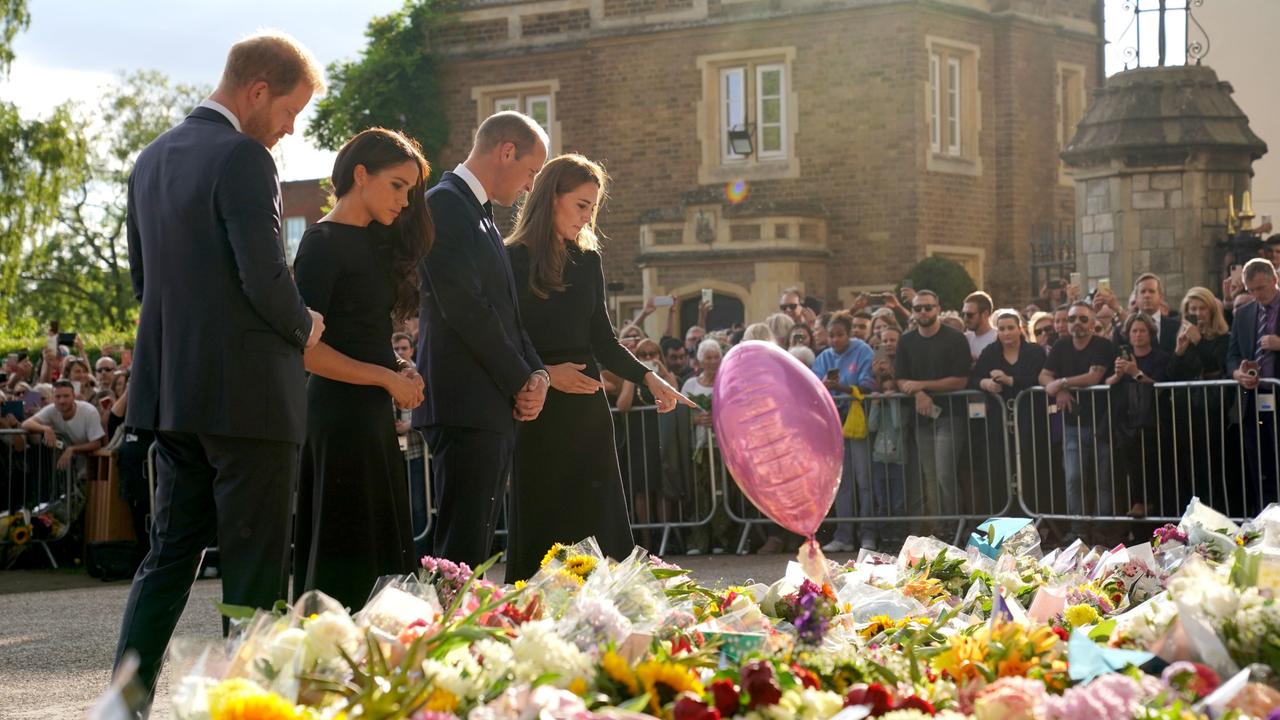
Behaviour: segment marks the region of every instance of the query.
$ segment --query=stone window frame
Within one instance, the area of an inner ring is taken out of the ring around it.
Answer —
[[[701,161],[698,172],[700,184],[717,184],[739,179],[750,180],[798,178],[801,174],[796,144],[798,129],[798,98],[794,85],[795,46],[786,46],[702,55],[695,59],[703,81],[702,94],[696,105],[697,135],[701,150]],[[727,140],[722,113],[722,77],[733,68],[742,68],[744,120],[753,127],[753,154],[745,158],[727,158],[725,152]],[[757,90],[762,70],[766,72],[774,68],[781,70],[781,147],[775,151],[761,151],[759,117],[762,105]]]
[[[476,127],[492,114],[514,102],[517,110],[533,117],[531,107],[533,103],[541,101],[548,102],[547,124],[542,127],[548,134],[550,140],[549,157],[560,154],[562,131],[556,107],[560,84],[557,78],[542,80],[496,85],[474,86],[471,91],[471,96],[476,105],[477,116]]]
[[[985,279],[985,249],[972,247],[940,244],[926,244],[925,249],[925,257],[942,257],[957,262],[969,270],[968,263],[976,264],[977,274],[972,278],[978,288],[983,288]]]
[[[1055,65],[1055,87],[1056,131],[1057,147],[1060,154],[1083,118],[1088,102],[1085,80],[1087,69],[1083,64],[1059,61]],[[1073,184],[1070,168],[1058,156],[1059,183],[1068,187]]]
[[[925,35],[926,72],[923,84],[925,108],[924,127],[926,142],[926,167],[927,171],[978,176],[982,174],[982,162],[980,154],[981,118],[981,93],[978,70],[981,59],[981,49],[977,44],[931,35]]]

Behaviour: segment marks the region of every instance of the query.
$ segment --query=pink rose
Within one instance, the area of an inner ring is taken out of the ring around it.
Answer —
[[[1043,682],[1022,677],[1004,677],[981,690],[975,699],[973,712],[976,720],[1032,720],[1038,706],[1045,700],[1046,694]]]

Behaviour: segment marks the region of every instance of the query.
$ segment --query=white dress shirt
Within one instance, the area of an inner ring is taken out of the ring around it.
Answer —
[[[227,118],[237,132],[242,132],[241,123],[235,114],[223,105],[211,99],[205,99],[197,106],[207,108],[215,111]]]
[[[482,206],[489,200],[486,190],[477,177],[463,164],[458,164],[455,168],[453,172],[464,180]]]

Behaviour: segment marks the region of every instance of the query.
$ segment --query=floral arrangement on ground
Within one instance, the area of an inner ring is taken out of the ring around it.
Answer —
[[[620,562],[603,556],[592,539],[549,549],[536,576],[512,586],[488,582],[483,571],[428,556],[416,576],[386,578],[366,606],[353,615],[319,592],[246,620],[221,656],[209,651],[173,691],[174,716],[182,720],[278,720],[312,718],[409,718],[415,720],[527,718],[664,718],[676,720],[819,718],[904,720],[927,717],[1027,720],[1118,720],[1132,718],[1280,718],[1280,506],[1272,506],[1242,528],[1194,499],[1179,524],[1165,526],[1140,545],[1092,548],[1080,542],[1043,554],[1037,529],[1026,519],[998,518],[979,525],[964,550],[927,537],[910,537],[897,557],[866,551],[846,565],[825,560],[811,543],[776,582],[724,588],[701,587],[682,569],[638,549]]]

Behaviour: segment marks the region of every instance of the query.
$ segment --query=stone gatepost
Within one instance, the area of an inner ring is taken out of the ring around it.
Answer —
[[[1187,288],[1199,284],[1216,291],[1220,285],[1218,243],[1225,238],[1229,196],[1234,196],[1236,208],[1252,177],[1252,162],[1266,152],[1266,144],[1249,128],[1248,119],[1231,98],[1232,87],[1206,66],[1139,68],[1114,75],[1095,96],[1061,157],[1071,170],[1076,190],[1077,269],[1086,277],[1086,292],[1106,277],[1123,303],[1136,275],[1150,271],[1163,277],[1170,306],[1175,308]]]

